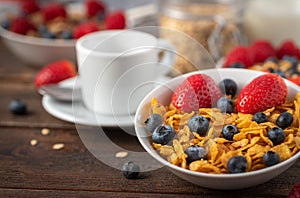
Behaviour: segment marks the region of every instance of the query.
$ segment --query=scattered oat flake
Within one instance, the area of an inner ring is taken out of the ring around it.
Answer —
[[[62,143],[57,143],[53,145],[52,148],[54,150],[59,150],[63,148],[64,148],[64,144]]]
[[[50,131],[51,130],[47,128],[43,128],[41,131],[41,134],[47,136],[45,135],[49,135]]]
[[[123,158],[127,156],[128,154],[128,152],[123,151],[116,153],[115,157],[116,156],[118,158]]]
[[[36,139],[32,139],[30,142],[31,147],[32,146],[36,146],[38,142]]]

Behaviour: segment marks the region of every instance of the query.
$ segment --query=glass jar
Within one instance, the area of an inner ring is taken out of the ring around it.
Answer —
[[[216,66],[211,64],[205,65],[204,57],[201,53],[204,51],[198,49],[202,48],[194,44],[196,42],[209,52],[215,62],[216,61],[227,54],[230,50],[238,45],[244,44],[244,37],[242,33],[242,27],[243,1],[237,0],[157,0],[160,15],[159,18],[159,24],[161,28],[160,36],[172,42],[176,46],[178,55],[177,60],[174,66],[178,73],[185,73],[196,70],[209,68]],[[193,41],[194,45],[191,45],[191,41]]]

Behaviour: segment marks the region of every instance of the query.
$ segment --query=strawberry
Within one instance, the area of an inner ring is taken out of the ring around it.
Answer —
[[[230,65],[240,62],[241,63],[247,68],[253,65],[254,63],[252,56],[251,57],[248,50],[249,49],[244,46],[239,46],[230,51],[226,57],[224,64],[224,67],[230,67]]]
[[[105,9],[104,3],[100,1],[92,0],[87,0],[85,3],[86,10],[87,14],[87,16],[92,17],[96,16],[96,15],[104,13]]]
[[[216,84],[212,78],[204,74],[194,74],[185,79],[183,83],[179,85],[179,86],[175,91],[172,96],[172,104],[178,109],[184,112],[189,112],[198,110],[200,108],[205,108],[212,107],[222,95],[221,91],[217,84]]]
[[[300,183],[296,183],[292,188],[288,195],[288,198],[300,198]]]
[[[295,43],[291,40],[286,40],[286,41],[282,43],[277,51],[277,57],[281,59],[283,57],[286,55],[297,57],[299,57],[300,56],[298,48]]]
[[[100,30],[98,26],[95,22],[86,22],[81,24],[75,28],[73,37],[76,39],[77,39],[86,34]]]
[[[126,20],[125,15],[123,11],[115,11],[117,12],[113,12],[107,15],[105,19],[105,24],[107,29],[124,29],[126,26]]]
[[[265,40],[258,40],[256,41],[250,45],[249,50],[250,55],[252,56],[255,63],[259,63],[264,62],[267,58],[271,57],[275,57],[276,55],[276,51],[270,42]]]
[[[20,34],[26,35],[28,31],[32,30],[36,30],[35,26],[24,17],[17,17],[13,19],[11,23],[10,30],[10,31]]]
[[[241,92],[236,102],[236,107],[237,111],[242,113],[253,114],[257,112],[261,112],[269,108],[280,105],[284,103],[287,96],[287,87],[282,77],[277,74],[268,73],[255,78],[241,90]]]
[[[38,87],[49,84],[54,84],[71,77],[73,77],[77,74],[75,66],[71,61],[67,60],[59,60],[61,61],[57,61],[50,63],[40,70],[35,77],[35,87]]]
[[[36,0],[25,0],[27,1],[22,1],[21,4],[21,9],[23,13],[27,14],[31,14],[40,10],[39,4],[38,4]]]
[[[65,8],[63,4],[57,3],[50,3],[42,10],[43,18],[45,22],[48,22],[54,19],[59,18],[65,19],[67,17],[67,13]]]

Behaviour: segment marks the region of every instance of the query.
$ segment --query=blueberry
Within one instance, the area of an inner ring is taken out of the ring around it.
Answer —
[[[123,176],[124,176],[128,179],[137,179],[139,174],[140,170],[139,166],[131,161],[126,163],[122,166],[122,172]]]
[[[159,114],[153,113],[155,114],[151,114],[147,120],[145,121],[146,129],[151,132],[152,132],[156,129],[155,128],[162,124],[163,121],[161,116]]]
[[[17,115],[23,115],[27,114],[27,109],[26,105],[22,100],[18,99],[15,99],[11,101],[9,105],[9,111],[14,114]]]
[[[39,25],[38,28],[38,30],[37,30],[39,34],[43,35],[44,34],[48,32],[48,30],[47,26],[43,25]]]
[[[206,135],[207,132],[209,128],[209,123],[208,119],[202,116],[197,115],[192,117],[191,117],[188,122],[188,127],[189,127],[191,132],[196,132],[200,135],[202,136]]]
[[[46,32],[42,34],[43,39],[44,38],[51,39],[55,39],[56,37],[56,35],[50,32]]]
[[[3,20],[1,24],[2,28],[6,29],[10,29],[9,28],[11,24],[10,20],[4,20],[4,22]]]
[[[291,125],[293,121],[293,116],[292,114],[288,112],[283,112],[285,113],[281,113],[277,119],[276,121],[276,125],[283,129]]]
[[[218,108],[222,111],[220,112],[232,113],[234,110],[234,105],[232,101],[232,100],[227,97],[221,97],[217,102],[217,108]]]
[[[268,121],[268,119],[267,115],[262,112],[258,112],[254,114],[253,119],[254,121],[258,123],[258,124],[263,123]]]
[[[101,13],[98,13],[96,17],[98,21],[99,19],[100,23],[102,21],[105,19],[105,13],[103,12],[99,12]]]
[[[245,68],[244,64],[240,62],[237,62],[232,64],[228,67],[231,68]]]
[[[273,71],[275,72],[271,72],[277,74],[283,78],[286,78],[286,74],[284,72],[280,71]]]
[[[156,127],[154,131],[153,130],[152,138],[153,142],[159,144],[165,145],[169,143],[174,137],[175,136],[175,132],[173,128],[171,126],[167,125],[162,125],[157,127]]]
[[[267,134],[268,137],[273,143],[275,145],[281,144],[284,140],[286,136],[285,131],[284,133],[283,129],[279,128],[275,128],[277,127],[270,129]]]
[[[189,147],[185,150],[185,152],[187,155],[187,163],[189,164],[194,161],[202,159],[206,159],[207,153],[206,149],[197,145],[193,145]]]
[[[233,157],[232,157],[228,160],[227,164],[227,168],[230,174],[231,173],[239,173],[246,172],[246,170],[248,166],[248,164],[246,158],[243,156],[235,156]]]
[[[298,61],[295,57],[287,55],[286,55],[281,59],[284,60],[289,61],[294,69],[295,68],[298,66]]]
[[[235,96],[235,95],[237,91],[237,85],[235,81],[231,79],[226,79],[222,80],[219,84],[220,89],[221,88],[222,93],[227,95],[231,95],[232,97]]]
[[[278,58],[276,57],[271,57],[267,58],[264,62],[266,63],[267,62],[272,62],[277,64],[278,62]]]
[[[225,125],[222,130],[222,135],[225,139],[229,140],[233,140],[234,135],[238,133],[239,133],[239,129],[235,126],[230,124],[226,125]]]
[[[263,163],[267,166],[271,166],[276,164],[279,163],[280,159],[279,155],[276,153],[272,151],[268,151],[268,152],[264,154],[263,159]]]
[[[72,32],[68,31],[63,31],[61,34],[61,38],[64,39],[73,39],[73,35]]]

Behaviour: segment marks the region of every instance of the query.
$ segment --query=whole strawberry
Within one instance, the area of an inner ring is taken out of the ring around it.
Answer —
[[[59,61],[53,62],[47,65],[42,69],[38,72],[35,78],[35,87],[38,87],[49,84],[54,84],[59,82],[68,78],[74,77],[76,74],[76,69],[74,65],[71,61],[65,60],[61,60]]]
[[[267,58],[271,57],[275,57],[276,55],[276,51],[270,42],[266,40],[258,40],[256,41],[250,45],[249,50],[250,55],[252,56],[255,63],[259,63],[264,62]]]
[[[224,64],[225,69],[226,68],[229,67],[234,64],[237,63],[241,63],[243,64],[245,68],[247,68],[253,65],[253,58],[249,53],[249,51],[247,47],[243,46],[239,46],[230,51],[226,57]]]
[[[288,198],[300,198],[300,183],[296,183],[293,187],[289,193]]]
[[[126,19],[125,15],[123,11],[116,11],[111,13],[110,13],[106,16],[105,20],[105,24],[107,29],[124,29],[126,26]]]
[[[285,102],[287,95],[287,87],[283,79],[277,74],[272,74],[270,73],[259,76],[254,79],[242,89],[240,94],[236,102],[236,108],[238,112],[245,113],[253,114],[257,112],[261,112],[269,108],[283,104]]]
[[[300,56],[298,48],[294,42],[293,40],[287,40],[282,43],[277,51],[277,57],[281,59],[282,58],[286,55],[297,57],[299,57]]]
[[[172,96],[172,103],[175,107],[184,112],[189,112],[198,110],[200,108],[206,108],[211,107],[216,104],[217,100],[222,96],[221,90],[211,77],[204,74],[195,74],[190,76],[186,79],[179,86],[175,91]]]

